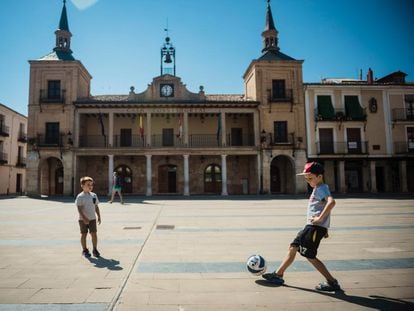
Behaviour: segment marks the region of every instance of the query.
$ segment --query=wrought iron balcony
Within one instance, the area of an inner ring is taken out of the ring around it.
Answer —
[[[53,133],[49,135],[39,134],[38,134],[36,138],[36,143],[38,147],[61,147],[63,144],[63,139],[64,133]]]
[[[392,110],[392,121],[414,121],[414,108],[395,108],[393,109]]]
[[[26,158],[25,158],[21,156],[17,156],[16,166],[19,167],[25,167],[26,165]]]
[[[322,155],[342,155],[347,154],[345,155],[358,154],[368,154],[368,141],[350,141],[348,142],[316,142],[316,148],[317,154]]]
[[[41,89],[39,99],[40,103],[64,103],[65,101],[65,96],[66,90],[61,90],[60,94],[50,94],[47,89]]]
[[[271,102],[293,102],[293,89],[286,89],[284,93],[285,94],[274,94],[270,92],[269,91],[268,97],[268,101]]]
[[[366,121],[367,117],[366,110],[366,108],[362,108],[362,114],[357,116],[355,115],[346,114],[345,109],[332,109],[332,111],[330,111],[320,112],[317,107],[314,111],[315,121],[319,122],[320,121],[333,121],[337,122],[354,121]]]
[[[410,141],[406,142],[394,142],[394,153],[397,154],[414,154],[414,141]]]
[[[8,137],[10,133],[9,128],[10,127],[6,126],[3,122],[0,122],[0,136]]]
[[[27,141],[27,136],[25,132],[19,131],[18,137],[18,141],[21,142],[26,143]]]
[[[0,164],[7,164],[8,162],[8,154],[3,152],[0,152]]]

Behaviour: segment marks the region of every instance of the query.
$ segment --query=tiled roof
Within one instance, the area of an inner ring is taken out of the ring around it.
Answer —
[[[209,101],[247,101],[244,96],[245,95],[239,94],[213,94],[209,95],[206,95],[206,100]]]
[[[260,57],[259,58],[258,60],[295,60],[295,59],[279,51],[274,50],[270,50],[268,51]]]

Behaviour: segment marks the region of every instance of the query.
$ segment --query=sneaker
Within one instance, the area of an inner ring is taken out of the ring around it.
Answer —
[[[93,256],[96,257],[100,257],[100,254],[98,250],[97,249],[93,249]]]
[[[84,249],[82,252],[82,255],[86,258],[90,258],[91,256],[91,255],[88,249]]]
[[[318,284],[315,288],[316,290],[323,291],[327,291],[331,292],[336,291],[340,291],[341,289],[339,284],[337,280],[332,281],[328,281],[321,283]]]
[[[280,276],[279,276],[274,272],[272,273],[266,273],[262,275],[263,278],[268,281],[275,284],[279,285],[283,285],[284,283],[284,279]]]

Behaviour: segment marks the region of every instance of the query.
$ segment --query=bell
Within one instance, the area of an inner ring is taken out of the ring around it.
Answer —
[[[171,56],[169,52],[167,52],[167,54],[165,56],[165,61],[163,62],[168,63],[172,63],[172,61]]]

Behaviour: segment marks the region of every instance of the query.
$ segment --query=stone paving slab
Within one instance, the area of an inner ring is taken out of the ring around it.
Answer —
[[[223,197],[157,198],[128,197],[125,205],[101,203],[102,223],[98,228],[99,247],[103,258],[84,259],[80,254],[79,233],[76,208],[71,198],[34,199],[25,197],[0,199],[0,310],[87,310],[231,310],[414,310],[414,198],[407,196],[391,197],[340,197],[333,211],[330,237],[322,241],[318,256],[339,280],[345,292],[324,294],[312,289],[322,278],[305,259],[298,255],[295,262],[285,274],[286,286],[272,286],[245,271],[245,261],[252,253],[260,253],[266,258],[269,270],[276,268],[297,232],[304,225],[307,199],[302,197],[249,197]]]

